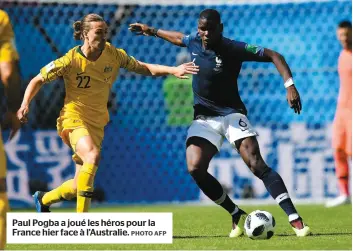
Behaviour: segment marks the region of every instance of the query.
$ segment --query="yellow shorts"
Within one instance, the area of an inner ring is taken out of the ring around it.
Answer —
[[[6,177],[6,157],[5,152],[4,145],[2,140],[1,131],[0,132],[0,179]]]
[[[72,156],[73,161],[78,164],[83,164],[82,159],[77,155],[76,150],[76,145],[79,140],[80,139],[85,136],[90,136],[98,149],[101,149],[102,142],[104,137],[104,128],[95,127],[86,123],[82,120],[78,118],[59,117],[57,120],[57,127],[58,135],[62,138],[63,142],[70,146],[74,153]]]
[[[4,42],[0,42],[0,63],[5,62],[10,62],[19,60],[19,56],[16,49],[14,42],[15,41],[8,41]]]

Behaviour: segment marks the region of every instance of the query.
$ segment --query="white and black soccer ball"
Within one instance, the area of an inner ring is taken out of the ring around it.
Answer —
[[[266,211],[257,210],[252,212],[246,217],[246,218],[244,227],[246,232],[247,236],[252,239],[270,239],[274,234],[275,224],[275,220],[271,213],[270,213]]]

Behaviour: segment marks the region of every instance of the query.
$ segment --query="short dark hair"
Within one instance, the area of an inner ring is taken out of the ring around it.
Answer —
[[[346,20],[343,20],[345,21],[341,21],[338,25],[338,28],[347,28],[352,29],[352,23],[350,21]]]
[[[206,9],[202,11],[199,16],[199,19],[206,19],[216,21],[217,23],[221,23],[221,19],[220,14],[217,10],[213,9]]]

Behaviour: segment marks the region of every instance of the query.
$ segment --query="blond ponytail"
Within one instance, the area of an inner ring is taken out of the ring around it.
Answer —
[[[105,22],[105,21],[102,17],[97,14],[93,13],[85,15],[81,21],[75,21],[73,25],[74,33],[73,35],[75,40],[83,40],[84,38],[84,32],[87,33],[90,29],[90,22]]]
[[[73,25],[74,33],[73,35],[75,40],[81,40],[82,38],[81,23],[81,21],[75,21]]]

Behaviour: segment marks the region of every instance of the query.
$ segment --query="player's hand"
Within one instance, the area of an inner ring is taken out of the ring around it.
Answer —
[[[152,28],[145,24],[138,23],[134,23],[129,25],[129,30],[137,35],[152,36],[154,35],[152,31]]]
[[[172,74],[178,78],[183,79],[189,79],[189,76],[185,76],[188,74],[197,74],[199,70],[199,66],[195,65],[194,62],[189,62],[180,65],[176,67],[175,66],[176,70],[175,73]]]
[[[294,108],[295,113],[300,114],[301,110],[302,110],[302,106],[300,96],[295,86],[293,85],[292,85],[287,88],[287,100],[289,105],[293,110]]]
[[[27,123],[28,121],[27,114],[28,116],[29,110],[29,109],[28,105],[21,105],[20,109],[17,112],[17,116],[18,120],[22,123]]]
[[[9,111],[5,114],[3,124],[4,129],[10,129],[9,141],[10,140],[16,135],[21,126],[21,124],[16,115],[16,113]]]

